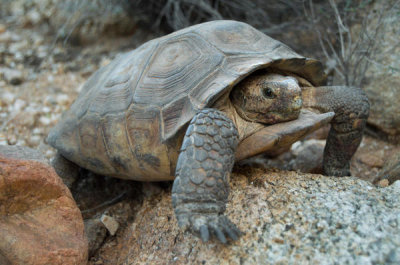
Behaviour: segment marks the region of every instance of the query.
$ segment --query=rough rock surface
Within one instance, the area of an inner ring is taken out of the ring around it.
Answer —
[[[384,41],[379,48],[379,57],[370,66],[366,74],[369,82],[364,88],[370,100],[370,114],[368,123],[387,134],[389,139],[400,142],[400,104],[398,99],[400,98],[400,44],[399,40],[400,28],[400,20],[398,15],[386,17],[387,23],[385,30]],[[400,13],[400,5],[398,3],[394,12]]]
[[[81,214],[74,201],[71,194],[51,167],[40,162],[29,160],[13,159],[0,154],[0,264],[86,264],[87,256],[87,241],[84,235],[84,228]]]
[[[114,240],[105,244],[95,257],[91,260],[90,264],[140,264],[144,263],[155,264],[294,264],[399,264],[400,260],[399,248],[400,244],[400,181],[386,188],[377,188],[365,181],[350,177],[338,178],[307,174],[299,174],[292,172],[277,172],[246,168],[232,175],[230,201],[226,212],[231,219],[246,234],[238,241],[225,246],[214,240],[206,244],[192,235],[181,232],[178,228],[171,205],[171,195],[168,190],[145,200],[134,221]]]

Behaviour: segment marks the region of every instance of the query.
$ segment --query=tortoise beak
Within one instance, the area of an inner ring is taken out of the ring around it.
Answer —
[[[299,118],[291,121],[274,124],[263,128],[255,133],[244,139],[238,146],[235,157],[235,161],[240,161],[247,158],[267,152],[270,150],[274,150],[291,146],[295,142],[302,139],[308,134],[329,123],[334,116],[334,112],[329,112],[321,114],[315,113],[306,109],[302,109],[300,113]]]

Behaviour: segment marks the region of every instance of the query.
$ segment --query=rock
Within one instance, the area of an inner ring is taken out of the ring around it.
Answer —
[[[400,67],[400,47],[398,44],[398,37],[400,34],[400,21],[397,15],[384,17],[387,21],[382,42],[377,53],[379,55],[370,66],[366,74],[368,77],[368,82],[364,89],[368,96],[370,103],[370,113],[368,123],[387,135],[387,137],[395,142],[400,142],[400,101],[398,100],[400,97]],[[392,11],[398,13],[400,9],[398,4],[395,10]],[[377,2],[376,5],[381,5],[385,2]]]
[[[224,245],[214,240],[205,244],[199,239],[178,229],[171,204],[171,192],[164,192],[144,200],[133,222],[129,223],[128,229],[120,232],[120,238],[116,238],[113,247],[107,250],[102,248],[92,260],[100,263],[125,264],[147,263],[152,264],[327,264],[399,264],[400,260],[399,250],[400,244],[400,181],[386,188],[378,188],[367,182],[355,178],[347,177],[339,178],[291,172],[278,172],[247,168],[243,168],[231,177],[231,191],[226,214],[245,234],[236,242]]]
[[[134,199],[131,198],[121,202],[105,206],[108,208],[101,207],[99,211],[95,215],[91,217],[86,217],[84,222],[85,224],[85,232],[87,236],[89,245],[89,257],[92,257],[103,246],[109,241],[115,239],[115,233],[119,230],[124,230],[129,222],[137,211],[138,204],[141,205],[136,200],[141,198],[142,196],[135,195]]]
[[[28,24],[35,25],[39,24],[40,21],[41,23],[42,18],[40,13],[36,10],[33,9],[33,10],[28,11],[26,15],[26,23]]]
[[[292,146],[291,151],[294,156],[294,158],[289,161],[287,170],[297,170],[304,173],[322,173],[323,155],[324,150],[326,141],[324,140],[316,140],[312,139],[310,140],[302,141],[297,144]]]
[[[359,156],[359,160],[366,165],[367,165],[370,167],[375,167],[380,168],[383,166],[384,162],[380,154],[373,153],[375,154],[369,153],[364,153]],[[384,153],[382,152],[381,152],[382,154]]]
[[[89,257],[93,256],[96,252],[101,246],[106,238],[107,234],[107,230],[106,228],[100,220],[99,218],[89,218],[91,219],[87,219],[84,221],[85,227],[85,233],[88,240],[89,256]]]
[[[3,104],[3,101],[5,105],[10,105],[14,102],[16,97],[14,96],[16,95],[7,91],[3,92],[2,95],[1,100]]]
[[[112,217],[105,214],[103,214],[100,219],[100,220],[105,227],[106,227],[109,232],[111,236],[114,236],[117,231],[119,227],[119,223]]]
[[[30,147],[18,146],[0,145],[0,156],[6,157],[11,159],[28,160],[36,161],[40,162],[44,164],[48,164],[48,160],[44,157],[42,153],[36,150],[29,148]]]
[[[384,179],[385,181],[386,179],[389,185],[400,179],[400,152],[395,152],[394,154],[389,157],[388,157],[381,170],[376,178],[373,182],[377,184],[379,184],[379,186],[385,185]]]
[[[64,106],[70,105],[71,101],[71,99],[68,95],[64,94],[59,94],[56,96],[56,100],[57,104]]]
[[[50,125],[51,121],[51,119],[45,116],[41,116],[39,119],[39,121],[42,125],[46,126]]]
[[[383,179],[379,181],[376,185],[379,187],[383,188],[389,186],[389,181],[387,179]]]
[[[12,107],[12,111],[16,113],[20,112],[27,104],[24,100],[18,99],[14,102],[14,103]]]
[[[276,157],[270,157],[263,155],[247,159],[247,160],[240,162],[241,166],[245,165],[265,168],[266,169],[271,168],[275,168],[284,170],[288,170],[299,171],[305,173],[322,173],[322,169],[323,153],[326,141],[324,140],[308,139],[310,140],[305,140],[296,142],[291,146],[289,150]]]
[[[23,75],[23,74],[20,70],[3,67],[1,67],[0,70],[0,76],[3,76],[4,80],[10,84],[14,85],[18,85],[22,83],[24,78]]]
[[[73,199],[71,194],[51,167],[43,163],[32,160],[37,160],[36,154],[30,151],[18,149],[10,151],[2,146],[0,158],[0,239],[0,264],[87,264],[87,241],[85,237],[82,216]],[[22,159],[24,153],[28,153],[27,160]],[[10,158],[11,157],[18,157],[18,159]]]

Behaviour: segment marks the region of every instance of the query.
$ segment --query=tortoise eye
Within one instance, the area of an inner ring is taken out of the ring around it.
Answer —
[[[270,87],[265,87],[267,88],[263,88],[262,91],[262,95],[266,98],[272,99],[276,97],[275,93],[274,92]]]

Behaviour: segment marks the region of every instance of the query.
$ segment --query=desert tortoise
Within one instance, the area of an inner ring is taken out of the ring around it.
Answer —
[[[224,215],[229,189],[228,181],[234,162],[271,150],[288,146],[309,132],[331,122],[331,127],[324,154],[324,174],[340,176],[349,175],[349,161],[359,145],[369,109],[368,99],[360,89],[345,87],[321,87],[325,82],[323,67],[319,61],[302,57],[285,45],[242,22],[220,20],[199,24],[147,42],[136,49],[117,58],[108,65],[98,70],[87,82],[76,100],[48,136],[48,143],[58,150],[58,160],[66,159],[97,173],[127,179],[147,181],[173,180],[172,201],[179,225],[199,236],[206,242],[212,234],[225,243],[227,238],[237,239],[240,232]]]

